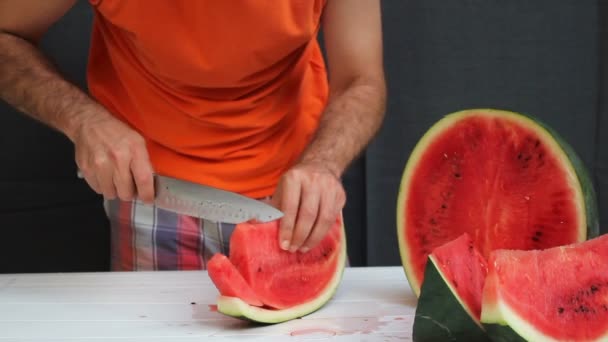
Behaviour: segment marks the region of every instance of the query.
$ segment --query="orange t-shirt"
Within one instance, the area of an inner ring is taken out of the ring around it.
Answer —
[[[281,174],[293,164],[314,134],[328,97],[327,75],[322,55],[316,37],[325,0],[89,0],[95,9],[88,73],[89,92],[112,113],[129,124],[146,138],[150,158],[155,172],[238,192],[253,197],[271,196]]]

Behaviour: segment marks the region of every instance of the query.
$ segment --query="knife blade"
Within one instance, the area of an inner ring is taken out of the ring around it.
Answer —
[[[262,222],[268,222],[282,217],[283,213],[269,204],[232,192],[171,177],[154,174],[155,197],[154,203],[157,207],[177,213],[206,219],[212,221],[237,224],[251,220],[256,220]],[[78,177],[83,178],[82,172],[78,171]]]
[[[239,223],[254,219],[263,222],[275,220],[283,216],[282,212],[268,204],[231,192],[170,177],[155,175],[155,205],[161,208],[179,213],[202,218],[213,221],[228,223]]]

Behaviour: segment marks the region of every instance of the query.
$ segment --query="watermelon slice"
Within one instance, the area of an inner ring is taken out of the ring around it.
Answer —
[[[258,306],[262,306],[264,305],[243,277],[226,256],[217,252],[208,262],[208,274],[218,289],[221,295],[234,297],[237,296],[249,305]]]
[[[414,322],[413,333],[413,341],[490,341],[480,323],[482,292],[487,271],[486,261],[476,249],[469,235],[465,233],[460,237],[437,248],[429,256],[429,261],[426,265],[425,279],[422,285]]]
[[[401,259],[409,283],[415,294],[419,296],[428,255],[436,248],[466,233],[473,239],[475,245],[486,260],[492,251],[498,249],[541,249],[583,241],[598,234],[599,230],[596,199],[592,183],[585,168],[572,148],[552,130],[537,120],[525,115],[500,110],[478,109],[450,114],[431,127],[414,148],[403,173],[397,205],[397,229]]]
[[[217,304],[219,312],[226,315],[262,323],[277,323],[301,317],[316,311],[331,299],[341,280],[346,260],[346,241],[341,215],[325,237],[316,247],[305,253],[283,251],[278,244],[278,220],[267,223],[245,223],[237,225],[230,239],[230,257],[213,257],[208,264],[208,271],[210,276],[220,293]],[[235,269],[239,276],[234,275]]]
[[[501,250],[494,252],[489,262],[488,276],[483,291],[481,320],[490,336],[497,341],[608,341],[608,235],[603,235],[585,242],[536,251]]]

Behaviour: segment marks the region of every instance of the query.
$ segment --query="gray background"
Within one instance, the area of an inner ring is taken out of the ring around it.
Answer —
[[[386,0],[382,2],[385,48],[385,65],[389,89],[387,116],[381,132],[361,157],[349,169],[344,179],[348,194],[345,218],[348,231],[349,254],[353,265],[399,265],[395,225],[395,207],[401,173],[411,150],[424,131],[445,114],[466,108],[493,107],[534,114],[558,130],[580,155],[597,182],[602,222],[607,221],[608,169],[608,152],[601,130],[608,127],[608,103],[604,94],[608,72],[604,66],[606,24],[603,15],[606,5],[597,0],[452,0]],[[109,232],[99,198],[75,177],[72,146],[63,136],[31,120],[0,102],[0,194],[0,272],[82,271],[108,270]],[[67,77],[84,87],[86,61],[92,13],[86,1],[82,0],[45,37],[43,47]]]

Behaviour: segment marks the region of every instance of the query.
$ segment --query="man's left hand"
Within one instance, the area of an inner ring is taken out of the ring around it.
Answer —
[[[333,172],[329,167],[319,162],[303,162],[295,166],[283,175],[279,182],[272,200],[272,204],[283,211],[284,215],[280,222],[279,241],[281,248],[292,252],[299,251],[304,253],[315,247],[325,236],[334,223],[344,206],[346,199],[345,191],[338,175]]]

